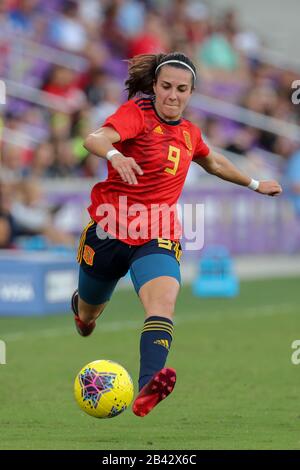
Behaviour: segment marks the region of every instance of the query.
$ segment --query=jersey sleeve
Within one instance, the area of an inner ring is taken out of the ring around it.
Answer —
[[[210,149],[204,141],[203,141],[200,129],[196,127],[195,128],[195,132],[197,137],[197,141],[193,157],[193,160],[199,159],[200,158],[205,157],[209,154],[210,150]]]
[[[103,127],[109,126],[114,128],[119,134],[121,138],[121,142],[130,139],[134,138],[141,133],[144,129],[144,116],[142,111],[136,104],[133,100],[129,100],[119,107],[115,113],[107,118],[103,125]]]

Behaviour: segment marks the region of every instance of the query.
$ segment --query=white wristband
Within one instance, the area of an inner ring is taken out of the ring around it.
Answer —
[[[252,179],[251,180],[251,181],[249,185],[248,186],[249,189],[256,191],[258,189],[259,185],[260,184],[258,180]]]
[[[119,154],[121,153],[117,150],[115,149],[111,149],[113,150],[108,151],[105,157],[106,157],[106,159],[110,161],[113,156],[117,154]]]

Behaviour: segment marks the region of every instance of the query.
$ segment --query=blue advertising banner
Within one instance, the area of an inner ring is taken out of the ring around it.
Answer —
[[[75,256],[49,253],[20,252],[8,251],[0,254],[0,315],[40,315],[65,311],[70,309],[70,298],[77,285],[78,266],[75,260]]]

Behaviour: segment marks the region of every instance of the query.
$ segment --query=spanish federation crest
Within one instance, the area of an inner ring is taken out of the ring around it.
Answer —
[[[187,149],[191,152],[193,148],[192,145],[190,133],[187,131],[183,131],[183,135],[185,140],[185,142]]]
[[[91,266],[93,265],[93,263],[95,252],[89,245],[85,245],[84,247],[83,258],[87,265]]]

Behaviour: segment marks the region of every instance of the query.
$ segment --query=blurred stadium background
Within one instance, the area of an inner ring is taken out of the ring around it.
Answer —
[[[275,329],[287,335],[281,348],[288,360],[290,344],[299,330],[297,290],[300,273],[300,105],[292,103],[292,83],[300,78],[300,63],[298,51],[298,22],[300,7],[298,0],[287,0],[283,7],[279,1],[254,0],[247,2],[216,0],[205,1],[183,0],[86,0],[82,1],[46,0],[2,0],[0,4],[0,75],[2,88],[7,94],[0,99],[0,128],[1,150],[0,185],[0,338],[6,341],[8,349],[8,365],[0,371],[7,384],[11,371],[26,346],[29,355],[22,368],[29,371],[28,361],[35,365],[39,374],[38,351],[45,347],[43,359],[50,369],[51,380],[55,382],[54,363],[60,371],[62,381],[67,374],[69,380],[84,363],[97,358],[96,340],[84,349],[78,339],[72,336],[68,316],[20,319],[11,316],[67,312],[70,295],[76,283],[75,251],[80,232],[88,219],[86,210],[92,185],[106,176],[106,163],[87,152],[81,144],[86,135],[100,125],[126,98],[123,88],[127,72],[126,59],[140,53],[153,53],[181,50],[190,56],[198,67],[199,81],[185,117],[199,124],[209,145],[220,149],[243,170],[256,179],[276,178],[283,184],[284,194],[279,198],[265,198],[253,192],[223,182],[192,166],[181,201],[203,203],[205,207],[205,248],[221,245],[232,256],[236,273],[242,284],[240,297],[225,302],[215,299],[210,302],[190,298],[189,282],[196,278],[202,251],[186,252],[182,265],[185,286],[179,310],[190,312],[189,322],[200,311],[212,312],[213,324],[204,316],[201,325],[215,344],[223,339],[215,333],[215,326],[234,342],[228,330],[246,315],[245,323],[240,324],[240,346],[250,341],[246,331],[252,318],[250,337],[266,331],[269,355],[280,339]],[[253,439],[238,443],[239,427],[235,425],[236,441],[224,433],[223,440],[201,442],[204,447],[259,447],[259,440],[265,448],[300,446],[299,438],[289,441],[285,434],[266,441],[253,431]],[[110,332],[114,331],[114,319],[122,320],[119,310],[124,308],[128,329],[138,329],[138,322],[130,324],[131,310],[139,310],[133,295],[126,296],[121,292],[112,306]],[[34,443],[21,438],[21,427],[16,426],[3,445],[5,449],[15,446],[47,448],[46,438],[39,441],[37,429]],[[154,441],[154,448],[196,447],[198,442],[195,436],[189,440]],[[187,360],[192,362],[191,335],[179,322],[178,330],[183,346],[188,339]],[[252,344],[257,356],[247,356],[249,349],[240,349],[241,356],[260,363],[263,352]],[[70,391],[66,384],[61,396],[54,399],[58,415]],[[109,341],[101,343],[107,356],[118,361],[117,351]],[[74,351],[78,356],[60,370],[60,358]],[[137,362],[137,352],[123,358],[130,371]],[[134,434],[128,448],[151,445],[133,440],[139,438]],[[294,385],[292,371],[286,381],[286,394]],[[100,445],[82,439],[76,448]],[[229,363],[232,359],[225,349],[226,373],[230,375]],[[218,412],[223,413],[231,403],[217,403]],[[274,383],[283,370],[274,368],[272,378]],[[183,373],[187,359],[177,357]],[[244,393],[242,383],[245,379],[240,370],[240,393]],[[293,406],[291,401],[291,407],[279,419],[287,419]],[[63,442],[65,446],[73,446],[71,437]],[[208,356],[213,352],[204,341]],[[53,448],[61,448],[57,437]],[[276,347],[277,362],[283,367]],[[210,409],[207,413],[207,424],[211,421]],[[272,328],[265,320],[271,316]],[[7,410],[7,423],[12,418]],[[125,430],[129,418],[123,420]],[[73,419],[71,409],[67,419]]]

